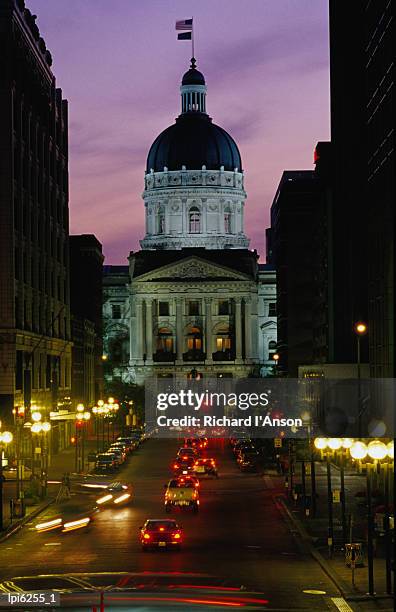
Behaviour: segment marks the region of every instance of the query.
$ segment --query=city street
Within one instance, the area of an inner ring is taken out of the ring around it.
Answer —
[[[269,601],[268,609],[296,609],[312,611],[337,608],[329,600],[338,594],[334,586],[312,558],[301,552],[273,499],[275,489],[267,488],[264,479],[256,474],[241,474],[235,464],[228,444],[223,449],[220,442],[213,442],[210,451],[218,460],[220,479],[203,480],[201,487],[201,508],[198,515],[177,510],[166,516],[163,507],[163,487],[170,474],[169,467],[179,445],[176,440],[151,440],[139,448],[128,461],[118,476],[134,484],[135,501],[127,507],[116,509],[103,509],[89,530],[66,534],[52,533],[35,534],[34,525],[53,514],[56,509],[49,509],[19,533],[0,545],[1,578],[56,573],[119,571],[144,572],[197,572],[225,578],[234,583],[258,588]],[[169,551],[142,552],[138,537],[139,528],[147,518],[170,517],[176,518],[185,531],[185,544],[181,552]],[[89,505],[91,496],[75,494],[70,503],[81,511]],[[304,590],[323,590],[326,595],[306,594]]]

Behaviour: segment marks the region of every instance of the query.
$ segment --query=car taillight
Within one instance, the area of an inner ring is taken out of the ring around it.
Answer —
[[[177,463],[176,462],[173,466],[175,470],[176,469],[179,467]]]
[[[179,539],[181,538],[181,534],[179,533],[175,533],[172,535],[173,539]]]
[[[143,535],[143,538],[147,540],[150,539],[151,535],[150,537],[150,534],[146,533]]]
[[[166,529],[164,527],[160,527],[159,530],[160,531],[162,532]]]

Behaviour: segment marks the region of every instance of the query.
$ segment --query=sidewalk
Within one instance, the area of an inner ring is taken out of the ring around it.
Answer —
[[[294,527],[308,546],[312,555],[337,585],[344,597],[351,601],[375,601],[375,609],[381,610],[382,606],[389,608],[393,596],[386,593],[385,559],[382,545],[377,547],[374,560],[374,582],[376,597],[367,596],[368,586],[368,575],[366,559],[364,557],[364,566],[355,568],[354,582],[353,586],[351,568],[346,566],[345,559],[345,552],[342,546],[342,532],[340,504],[333,503],[334,533],[334,552],[330,559],[327,544],[328,528],[327,483],[325,470],[322,464],[316,463],[317,511],[316,518],[307,517],[301,503],[295,502],[284,485],[285,481],[284,476],[265,476],[271,479],[274,487],[274,495],[283,507]],[[348,472],[345,477],[346,499],[346,513],[354,515],[353,542],[362,542],[365,555],[365,506],[356,502],[355,493],[365,485],[364,477],[353,472]],[[339,488],[339,472],[333,465],[332,470],[332,491]],[[299,475],[295,473],[294,484],[300,484]],[[308,476],[307,481],[307,494],[310,494],[310,484]]]
[[[47,495],[44,500],[36,498],[33,504],[28,503],[29,498],[26,498],[27,503],[25,507],[25,516],[20,519],[14,519],[11,521],[10,514],[9,499],[15,496],[16,481],[6,481],[4,484],[4,502],[3,506],[4,512],[4,529],[0,534],[0,542],[8,537],[16,531],[33,517],[38,514],[52,503],[56,496],[60,486],[59,482],[66,472],[75,473],[75,445],[70,447],[56,454],[51,456],[51,464],[48,469],[48,478]],[[85,441],[85,470],[88,471],[89,467],[87,460],[88,454],[96,450],[97,446],[96,438],[90,438]],[[28,490],[31,484],[30,481],[23,481],[23,486],[24,492]]]

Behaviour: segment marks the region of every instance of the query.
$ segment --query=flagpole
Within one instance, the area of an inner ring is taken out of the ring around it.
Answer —
[[[192,42],[192,58],[194,58],[195,57],[194,52],[194,31],[193,16],[192,19],[192,34],[191,38]]]

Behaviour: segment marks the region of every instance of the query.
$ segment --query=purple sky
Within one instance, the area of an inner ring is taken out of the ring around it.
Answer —
[[[70,209],[72,233],[94,233],[103,244],[107,263],[125,263],[130,250],[136,250],[144,233],[144,209],[141,197],[146,157],[153,139],[173,121],[180,111],[179,88],[181,77],[190,62],[190,41],[176,41],[175,20],[194,16],[197,66],[204,73],[208,87],[207,106],[210,117],[233,136],[241,151],[246,178],[247,199],[245,225],[253,248],[257,248],[264,260],[264,231],[269,221],[269,209],[283,169],[312,169],[313,150],[317,141],[329,139],[329,92],[327,0],[199,0],[41,0],[26,0],[26,5],[38,16],[37,23],[54,59],[54,74],[69,103],[70,159]]]

